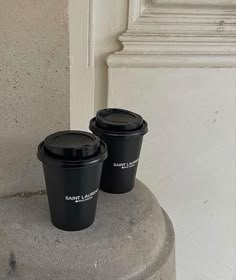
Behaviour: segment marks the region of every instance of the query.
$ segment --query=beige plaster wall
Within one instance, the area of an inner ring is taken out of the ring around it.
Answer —
[[[70,86],[69,63],[69,41],[67,7],[67,0],[0,0],[0,196],[12,193],[26,191],[32,191],[44,188],[42,170],[39,162],[36,157],[36,150],[38,143],[49,133],[61,129],[69,129],[69,90]]]

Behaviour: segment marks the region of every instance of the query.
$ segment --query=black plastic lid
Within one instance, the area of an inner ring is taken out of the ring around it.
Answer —
[[[94,135],[90,133],[78,131],[64,131],[58,132],[53,134],[49,136],[44,140],[45,150],[52,154],[56,156],[62,157],[66,159],[79,159],[86,158],[93,155],[97,152],[100,142],[99,138]]]
[[[39,145],[38,150],[38,158],[43,162],[48,163],[58,161],[59,165],[64,163],[67,164],[74,164],[83,162],[85,163],[90,161],[97,157],[106,157],[106,145],[96,136],[91,133],[80,131],[76,131],[72,130],[70,131],[63,131],[52,134],[45,138],[45,140]]]
[[[95,118],[90,121],[90,129],[95,135],[101,136],[104,134],[112,136],[120,137],[124,137],[138,135],[143,135],[147,133],[148,127],[146,122],[140,115],[130,111],[122,109],[114,108],[109,108],[98,111]]]
[[[130,111],[122,109],[111,108],[109,109],[104,109],[97,112],[96,117],[96,121],[98,126],[105,129],[109,130],[128,131],[137,129],[141,127],[143,123],[143,118],[139,115]]]

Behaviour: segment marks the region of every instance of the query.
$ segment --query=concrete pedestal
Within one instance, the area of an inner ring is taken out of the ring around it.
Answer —
[[[96,221],[89,229],[78,232],[64,232],[57,229],[50,224],[47,196],[41,193],[18,195],[0,199],[0,280],[6,280],[10,279],[35,280],[123,280],[175,280],[174,231],[170,220],[153,195],[141,182],[137,181],[134,190],[128,194],[114,195],[100,192]]]

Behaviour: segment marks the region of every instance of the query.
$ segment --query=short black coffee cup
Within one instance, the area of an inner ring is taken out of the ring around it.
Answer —
[[[148,131],[148,126],[146,121],[138,114],[122,109],[111,108],[109,109],[104,109],[97,112],[96,117],[91,120],[89,127],[92,132],[103,140],[107,144],[108,150],[108,157],[104,163],[100,187],[103,191],[111,193],[125,193],[130,191],[133,189],[139,160],[143,137]]]
[[[61,131],[53,134],[47,137],[38,147],[38,159],[42,161],[46,184],[51,218],[53,225],[62,230],[69,231],[83,230],[93,224],[95,218],[98,194],[103,163],[107,156],[107,151],[106,144],[93,134],[80,131]]]

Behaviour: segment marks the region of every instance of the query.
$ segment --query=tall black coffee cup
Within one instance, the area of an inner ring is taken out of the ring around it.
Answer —
[[[105,109],[98,111],[95,118],[90,121],[90,129],[93,133],[101,138],[107,144],[108,150],[108,158],[104,163],[100,187],[103,191],[111,193],[125,193],[131,191],[133,188],[136,175],[143,137],[148,131],[148,126],[145,120],[140,115],[126,110],[112,108],[110,109]]]
[[[98,193],[99,188],[103,162],[107,156],[107,151],[106,144],[93,134],[80,131],[62,131],[49,136],[38,146],[38,158],[42,161],[46,184],[51,218],[53,225],[62,230],[71,231],[81,230],[88,227],[94,222],[96,210]]]

